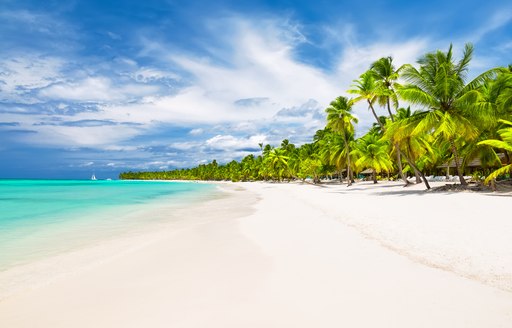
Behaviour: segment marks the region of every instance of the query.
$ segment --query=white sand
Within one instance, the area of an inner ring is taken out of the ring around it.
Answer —
[[[511,196],[492,196],[472,193],[438,194],[416,192],[421,186],[405,189],[395,184],[357,184],[350,188],[343,186],[316,187],[308,185],[285,184],[241,183],[224,185],[233,195],[229,198],[213,201],[182,213],[188,219],[179,224],[70,254],[31,267],[33,280],[45,281],[43,285],[30,284],[31,288],[11,294],[0,302],[0,327],[510,327],[512,322],[512,225],[509,211]],[[0,274],[0,285],[8,285],[16,274],[5,272]],[[49,264],[63,266],[59,274],[43,272]],[[27,269],[18,267],[18,274]]]

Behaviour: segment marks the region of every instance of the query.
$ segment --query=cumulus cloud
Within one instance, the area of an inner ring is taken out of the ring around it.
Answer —
[[[205,144],[209,147],[213,149],[220,150],[256,150],[259,143],[266,143],[267,139],[265,135],[257,135],[241,138],[235,137],[231,135],[217,135],[207,140]]]
[[[304,118],[308,118],[313,116],[321,111],[320,104],[316,100],[312,99],[299,106],[295,106],[290,108],[284,108],[277,112],[275,116],[279,117]]]

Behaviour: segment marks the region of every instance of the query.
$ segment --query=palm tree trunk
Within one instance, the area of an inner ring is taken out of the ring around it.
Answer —
[[[394,144],[394,146],[397,151],[397,162],[400,176],[404,182],[406,187],[409,183],[409,182],[405,176],[404,176],[401,163],[401,153],[399,149],[397,144]],[[383,125],[379,119],[370,100],[367,100],[370,108],[377,122],[380,126],[383,131],[385,130],[384,126]],[[391,116],[392,121],[394,121],[394,119],[391,113],[389,105],[389,101],[388,104],[388,110]]]
[[[511,157],[508,151],[504,151],[505,160],[506,160],[505,164],[511,164]]]
[[[387,99],[387,109],[390,116],[391,121],[394,122],[394,117],[391,111],[389,97]]]
[[[415,172],[416,184],[418,184],[422,182],[422,180],[418,171],[414,170]]]
[[[402,178],[406,183],[406,187],[409,183],[409,182],[406,177],[404,177],[402,170],[400,154],[400,152],[397,152],[397,157],[399,168],[399,173]],[[420,176],[421,175],[423,175],[419,170],[414,167],[413,168],[415,173],[416,179],[416,183],[420,183],[422,182]],[[390,116],[391,121],[394,122],[394,117],[391,111],[389,97],[387,100],[387,109]],[[398,144],[395,144],[395,147],[398,148]],[[430,187],[427,188],[430,189]]]
[[[419,172],[420,175],[427,189],[431,189],[431,188],[428,181],[427,180],[423,172],[417,168],[417,166],[404,154],[403,153],[404,157],[408,163],[415,171]]]
[[[403,172],[402,164],[401,159],[401,152],[397,143],[395,143],[394,146],[397,151],[397,162],[399,174],[405,184],[405,186],[409,185],[409,182]]]
[[[350,165],[350,161],[348,161],[347,168],[347,187],[351,186],[353,181],[352,182],[351,174]]]
[[[405,176],[404,177],[401,161],[401,153],[399,148],[397,144],[394,144],[394,146],[397,151],[397,163],[399,171],[399,174],[406,186],[410,183],[409,182]],[[385,130],[384,126],[383,125],[379,119],[370,100],[367,100],[367,101],[372,112],[377,122],[380,126],[383,131]],[[394,121],[394,118],[392,114],[390,109],[389,100],[388,101],[388,111],[390,115],[392,121]]]
[[[350,152],[349,145],[346,134],[344,132],[343,134],[345,145],[345,150],[347,158],[347,176],[348,182],[347,187],[351,186],[353,181],[351,175],[351,171],[350,167],[351,165],[350,156]]]
[[[376,173],[376,170],[374,169],[372,169],[372,173],[373,183],[375,184],[379,183],[377,181]]]
[[[368,99],[367,101],[371,110],[371,111],[374,116],[374,119],[375,117],[377,123],[378,123],[382,130],[384,130],[384,127],[382,123],[379,119],[370,100]]]
[[[449,140],[452,151],[454,155],[456,168],[457,169],[457,173],[459,177],[460,182],[462,186],[467,186],[467,183],[463,176],[461,167],[461,163],[459,163],[459,157],[457,149],[454,141],[452,137],[450,140]]]

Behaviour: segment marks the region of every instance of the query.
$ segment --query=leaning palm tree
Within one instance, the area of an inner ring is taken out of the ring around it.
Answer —
[[[396,121],[394,115],[391,109],[391,102],[396,112],[398,111],[399,105],[398,97],[396,93],[395,86],[400,75],[400,71],[406,66],[402,65],[397,70],[393,64],[393,58],[389,56],[387,57],[383,57],[371,64],[370,72],[373,73],[380,91],[376,96],[378,104],[383,107],[386,107],[391,121],[392,122]],[[402,162],[402,153],[397,144],[393,144],[395,150],[397,163],[399,174],[405,181],[408,181],[403,173]],[[404,156],[414,171],[416,178],[416,183],[421,183],[421,179],[419,177],[421,174],[419,170],[413,165],[411,165],[412,161],[408,155]],[[425,183],[429,190],[428,182]]]
[[[424,106],[425,111],[419,115],[414,116],[419,119],[413,133],[420,134],[433,132],[434,136],[449,142],[460,181],[463,186],[468,185],[463,175],[462,164],[465,156],[459,151],[466,141],[475,139],[480,133],[473,122],[489,119],[487,103],[476,101],[480,98],[478,89],[487,79],[496,73],[495,68],[483,73],[470,82],[466,83],[468,67],[473,51],[472,44],[466,44],[461,61],[454,62],[451,44],[447,53],[440,51],[426,54],[417,61],[420,65],[419,69],[409,65],[404,68],[402,76],[408,83],[398,88],[397,92],[401,98],[412,104]]]
[[[396,99],[397,98],[391,95],[394,94],[394,90],[389,89],[385,83],[377,82],[378,74],[371,70],[369,70],[361,75],[359,79],[354,81],[355,84],[346,92],[358,95],[352,102],[356,102],[364,100],[368,103],[368,107],[371,111],[382,132],[385,132],[385,124],[381,118],[377,114],[375,110],[374,104],[379,101],[392,98]],[[398,172],[407,187],[409,182],[403,172],[401,160],[401,151],[397,144],[393,144],[397,155],[397,160]],[[411,160],[404,156],[407,161],[414,170],[420,174],[423,175],[417,168],[415,164]],[[425,184],[428,190],[430,187],[426,181]],[[387,79],[391,80],[392,76]],[[389,109],[390,115],[392,111]]]
[[[351,89],[347,90],[348,93],[358,95],[351,101],[354,103],[361,101],[367,101],[368,107],[372,113],[377,123],[383,128],[383,125],[378,116],[375,110],[374,104],[375,104],[379,95],[388,94],[377,82],[373,73],[368,71],[361,75],[359,79],[353,81],[354,83]]]
[[[354,123],[358,122],[357,118],[353,116],[351,112],[352,108],[352,101],[340,96],[330,103],[330,106],[325,110],[327,114],[327,127],[341,134],[344,142],[344,151],[346,158],[348,185],[350,187],[352,179],[350,155],[350,141],[353,137],[354,133]]]
[[[422,165],[417,161],[424,155],[428,153],[432,154],[431,140],[427,139],[427,135],[414,135],[412,132],[415,128],[413,116],[414,116],[409,107],[407,108],[401,108],[397,110],[395,121],[386,125],[386,130],[384,134],[384,138],[392,143],[395,147],[395,149],[400,149],[401,154],[403,154],[407,161],[416,163],[417,168],[409,164],[409,170],[415,174],[417,183],[421,182],[420,175],[421,175],[427,188],[430,189],[430,185],[422,172],[425,167],[425,159],[422,160]],[[407,172],[407,168],[403,170]]]
[[[501,149],[505,151],[512,152],[512,122],[504,120],[499,120],[508,127],[498,130],[501,140],[492,139],[486,140],[479,142],[479,145],[487,145],[496,148]],[[512,174],[512,164],[508,164],[494,171],[485,179],[485,183],[489,183],[501,175],[508,174],[506,173]]]
[[[387,149],[389,144],[374,133],[369,133],[357,140],[355,149],[353,151],[354,155],[358,158],[356,162],[356,166],[362,169],[371,168],[372,172],[373,182],[377,183],[376,174],[385,171],[390,172],[393,168],[393,164],[390,158]]]

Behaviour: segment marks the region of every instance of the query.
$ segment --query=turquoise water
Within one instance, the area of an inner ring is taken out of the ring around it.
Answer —
[[[181,182],[99,180],[95,181],[83,180],[0,180],[0,271],[16,265],[28,262],[86,245],[92,241],[111,237],[135,227],[144,225],[163,218],[152,215],[132,215],[138,211],[154,204],[181,205],[200,200],[213,194],[215,189],[213,185]]]

